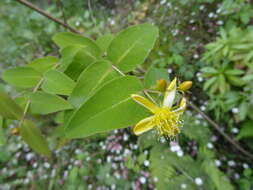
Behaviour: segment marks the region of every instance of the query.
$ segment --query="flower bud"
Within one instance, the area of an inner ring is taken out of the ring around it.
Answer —
[[[19,135],[19,129],[17,128],[12,128],[11,130],[11,134],[14,135]]]
[[[192,87],[192,81],[186,81],[182,83],[181,83],[178,88],[180,89],[178,90],[184,91],[184,92],[188,90]]]
[[[155,89],[161,91],[161,92],[165,92],[166,90],[167,84],[166,80],[162,79],[158,80],[157,80],[156,84]]]

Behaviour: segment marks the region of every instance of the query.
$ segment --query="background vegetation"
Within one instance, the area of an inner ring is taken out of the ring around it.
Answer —
[[[248,190],[253,189],[252,158],[244,155],[221,134],[222,131],[231,139],[239,142],[241,146],[249,152],[253,152],[253,42],[253,11],[252,2],[245,0],[160,0],[110,0],[102,1],[62,0],[40,1],[33,0],[32,2],[52,15],[65,21],[84,35],[95,39],[99,36],[110,32],[114,33],[130,25],[147,22],[153,23],[158,26],[160,30],[159,42],[148,59],[137,74],[143,77],[144,83],[147,87],[155,85],[157,79],[163,78],[169,80],[176,76],[181,80],[192,80],[194,84],[189,97],[196,105],[219,125],[220,132],[214,129],[198,111],[189,109],[185,115],[184,129],[176,142],[169,142],[164,139],[158,140],[152,132],[137,138],[132,134],[130,129],[119,130],[86,138],[82,140],[73,140],[54,152],[54,159],[49,160],[33,152],[21,140],[19,136],[11,135],[12,125],[0,130],[0,136],[6,136],[0,140],[0,190],[17,189],[96,189],[100,190],[107,189],[173,189],[228,190],[233,189]],[[12,0],[1,0],[0,5],[0,74],[7,68],[26,64],[37,58],[48,55],[57,55],[58,50],[52,41],[52,37],[55,33],[66,29]],[[60,117],[49,116],[39,123],[44,133],[48,133],[56,123],[61,121]],[[1,81],[0,91],[10,92],[14,96],[19,93]],[[47,136],[53,147],[56,140],[54,136]]]

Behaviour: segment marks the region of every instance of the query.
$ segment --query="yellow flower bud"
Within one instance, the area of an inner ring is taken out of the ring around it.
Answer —
[[[180,89],[178,90],[184,91],[184,92],[188,90],[192,87],[192,81],[186,81],[182,83],[181,83],[178,88]]]
[[[162,79],[158,80],[157,80],[155,88],[156,89],[162,92],[165,92],[166,90],[167,85],[168,85],[166,80]]]
[[[17,128],[12,128],[11,130],[11,134],[14,135],[19,135],[19,129]]]

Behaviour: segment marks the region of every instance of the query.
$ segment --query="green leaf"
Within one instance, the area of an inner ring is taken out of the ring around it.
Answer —
[[[56,70],[48,70],[44,75],[44,81],[42,87],[43,91],[47,92],[48,93],[63,95],[70,95],[72,91],[75,86],[75,82],[73,80],[63,73]]]
[[[218,190],[232,190],[234,189],[226,175],[219,170],[214,164],[214,162],[206,161],[203,163],[203,167],[206,172],[214,184],[217,189]]]
[[[29,67],[30,67],[39,72],[43,74],[44,73],[50,69],[52,69],[59,61],[59,59],[55,57],[51,56],[47,56],[47,57],[40,58],[33,61],[26,66]]]
[[[239,107],[239,117],[242,122],[246,117],[249,109],[249,105],[251,105],[247,102],[245,101],[241,103]]]
[[[168,73],[166,69],[162,68],[157,68],[153,66],[152,65],[145,75],[144,81],[144,85],[146,88],[150,88],[151,86],[155,85],[157,80],[163,79],[168,80]]]
[[[135,25],[137,26],[132,26],[122,31],[116,35],[116,36],[112,41],[109,47],[108,48],[108,58],[121,70],[125,72],[133,70],[138,64],[142,64],[145,60],[149,54],[153,47],[157,38],[158,38],[158,31],[157,27],[156,27],[151,24],[149,24],[145,23],[147,24]]]
[[[107,50],[107,49],[112,41],[114,37],[114,35],[110,33],[103,35],[99,37],[96,41],[96,42],[102,51],[106,52]]]
[[[5,138],[3,131],[3,119],[0,115],[0,146],[6,143],[4,142],[6,141]]]
[[[136,77],[127,76],[115,79],[109,82],[102,87],[91,97],[74,113],[69,122],[66,126],[65,131],[67,138],[79,138],[88,136],[97,133],[130,126],[134,124],[147,115],[144,108],[135,103],[130,97],[131,94],[136,93],[142,90],[142,86],[140,82]]]
[[[32,68],[28,67],[15,67],[17,68],[13,68],[6,70],[3,74],[3,79],[8,83],[15,86],[23,88],[31,88],[35,86],[39,82],[41,78],[41,74]]]
[[[78,51],[79,52],[82,48],[83,47],[76,45],[78,46],[73,45],[72,46],[68,46],[60,50],[61,58],[61,66],[60,64],[59,69],[63,70],[64,71],[66,70],[69,65],[70,65],[74,58]]]
[[[201,69],[201,73],[202,72],[206,74],[212,74],[210,75],[218,74],[218,72],[215,68],[211,67],[205,67]]]
[[[239,140],[243,138],[253,137],[253,122],[252,120],[248,120],[244,122],[241,126],[242,126],[240,132],[237,136],[236,139]]]
[[[4,117],[5,118],[9,119],[13,119],[18,120],[22,118],[23,112],[21,108],[15,103],[15,101],[10,98],[6,93],[2,92],[0,92],[0,115]]]
[[[244,71],[236,69],[232,69],[230,70],[226,70],[225,73],[227,75],[240,75],[244,74]]]
[[[112,67],[111,63],[104,61],[98,61],[86,68],[82,73],[78,79],[77,84],[69,98],[70,102],[76,107],[80,107],[85,101],[89,97],[103,84],[108,81],[111,80],[117,76],[118,76],[112,68]]]
[[[101,51],[100,49],[93,40],[90,39],[80,35],[72,33],[66,32],[62,32],[60,33],[56,33],[58,34],[54,35],[53,40],[61,49],[66,47],[68,46],[77,45],[82,47],[85,48],[89,49],[92,53],[93,54],[100,55]]]
[[[204,90],[206,90],[211,86],[217,82],[218,78],[217,77],[213,77],[209,79],[204,83],[203,91]]]
[[[53,113],[59,111],[70,109],[72,109],[72,106],[64,99],[56,95],[50,94],[43,92],[38,92],[40,91],[33,93],[32,92],[29,96],[31,103],[31,109],[32,113],[37,114],[46,114]]]
[[[227,75],[227,78],[229,82],[230,83],[235,86],[241,87],[241,86],[245,85],[245,83],[241,78],[229,75],[228,77]]]
[[[33,122],[28,120],[25,120],[20,128],[20,134],[23,140],[35,151],[39,153],[48,157],[52,156],[51,155],[48,144],[46,140],[41,133],[41,131],[36,127],[35,126]]]
[[[65,71],[64,71],[66,75],[67,75],[73,79],[76,80],[85,68],[86,69],[90,64],[94,63],[97,60],[98,56],[92,54],[88,49],[83,48],[78,51],[77,51],[72,60],[67,67]]]

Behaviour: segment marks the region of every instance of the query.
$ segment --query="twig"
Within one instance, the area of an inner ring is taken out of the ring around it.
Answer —
[[[63,22],[63,21],[59,19],[54,17],[43,10],[37,7],[31,3],[25,0],[15,0],[19,3],[22,4],[27,7],[28,7],[33,10],[44,16],[53,21],[57,23],[66,28],[75,33],[80,33],[79,31],[73,28],[67,24]]]
[[[194,109],[192,110],[194,110],[200,114],[204,119],[220,133],[225,139],[233,145],[234,145],[235,148],[242,153],[247,156],[252,160],[253,160],[253,155],[247,151],[242,147],[234,140],[231,138],[225,133],[221,130],[221,127],[208,116],[203,112],[194,104],[192,102],[188,101],[188,105]]]

